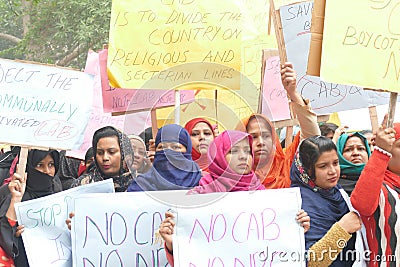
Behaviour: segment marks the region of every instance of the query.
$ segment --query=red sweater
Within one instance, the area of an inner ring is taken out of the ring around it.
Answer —
[[[400,248],[397,244],[400,234],[399,228],[400,222],[397,218],[400,214],[399,186],[400,182],[400,177],[386,169],[390,158],[379,151],[374,151],[360,176],[355,188],[351,195],[351,202],[353,206],[360,214],[363,222],[366,228],[366,232],[369,249],[371,253],[369,257],[369,266],[381,266],[386,263],[384,266],[395,266],[396,258],[395,254]],[[396,202],[398,211],[395,210]]]

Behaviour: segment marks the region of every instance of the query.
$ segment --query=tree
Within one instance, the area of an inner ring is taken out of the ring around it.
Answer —
[[[100,49],[104,44],[108,43],[108,36],[111,11],[111,0],[5,0],[0,2],[0,57],[5,58],[26,60],[77,68],[81,69],[85,65],[88,49]]]

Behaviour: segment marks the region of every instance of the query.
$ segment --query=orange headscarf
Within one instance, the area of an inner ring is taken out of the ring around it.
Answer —
[[[255,172],[266,189],[289,188],[291,183],[290,176],[290,168],[294,158],[295,153],[300,142],[300,132],[296,135],[291,145],[287,147],[284,152],[279,141],[279,138],[276,133],[275,128],[272,123],[265,115],[261,114],[254,113],[240,122],[235,129],[247,132],[247,127],[251,119],[256,118],[264,121],[271,127],[272,140],[274,140],[274,151],[271,155],[269,162],[266,166],[255,170]]]

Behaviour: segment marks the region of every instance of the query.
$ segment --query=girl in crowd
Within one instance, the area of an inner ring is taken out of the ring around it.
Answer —
[[[310,215],[312,226],[305,236],[305,247],[308,252],[308,266],[352,266],[356,262],[361,265],[361,259],[355,259],[350,255],[357,255],[362,256],[364,250],[360,232],[356,232],[361,229],[361,221],[359,217],[352,209],[347,195],[338,183],[340,172],[339,159],[337,153],[336,146],[331,139],[321,136],[316,136],[305,139],[300,145],[298,153],[296,155],[290,171],[292,182],[292,187],[299,187],[302,199],[302,208]]]
[[[349,196],[354,189],[355,186],[361,173],[371,154],[369,146],[368,141],[362,134],[356,132],[352,134],[343,133],[339,138],[336,144],[337,146],[339,159],[340,169],[340,176],[339,183],[343,188]]]
[[[145,173],[138,176],[128,187],[128,191],[146,191],[169,190],[183,190],[192,188],[198,184],[201,177],[201,171],[199,167],[192,159],[191,150],[192,152],[192,145],[189,133],[183,128],[176,124],[170,124],[162,127],[158,131],[155,141],[156,150],[152,167]]]
[[[214,139],[215,135],[214,134],[213,127],[210,122],[204,119],[200,118],[194,118],[186,123],[185,128],[189,133],[191,138],[192,144],[192,152],[191,150],[193,160],[196,162],[205,174],[208,172],[208,167],[207,152],[210,144]]]
[[[252,170],[253,159],[252,144],[252,137],[246,133],[238,131],[231,131],[227,130],[217,136],[211,144],[207,154],[210,163],[209,170],[209,174],[200,180],[200,185],[188,192],[191,193],[197,193],[228,192],[241,191],[264,190],[265,188],[260,182],[258,178]],[[175,224],[172,213],[168,212],[164,215],[167,216],[160,226],[159,232],[164,240],[168,261],[173,267],[174,263],[172,252],[172,236]],[[297,215],[298,222],[304,227],[305,231],[309,229],[310,225],[310,218],[302,209]]]
[[[369,160],[361,174],[354,190],[351,196],[351,202],[355,208],[359,211],[362,220],[366,228],[367,238],[370,253],[369,258],[369,266],[399,266],[400,258],[400,246],[398,240],[400,239],[399,224],[400,220],[398,219],[400,214],[399,208],[400,176],[400,123],[394,123],[393,128],[380,127],[376,134],[374,150]],[[386,125],[386,118],[383,124]]]
[[[252,170],[253,159],[253,155],[251,147],[252,141],[252,137],[246,133],[238,131],[231,131],[227,130],[220,134],[211,144],[207,154],[210,164],[209,169],[209,173],[200,180],[199,185],[191,191],[199,193],[222,192],[245,191],[254,190],[261,190],[265,188]]]
[[[46,151],[36,150],[31,150],[28,154],[26,170],[27,170],[26,177],[22,177],[18,174],[14,173],[8,187],[8,191],[2,190],[0,197],[0,246],[5,250],[6,254],[11,256],[14,260],[15,266],[21,267],[25,266],[29,266],[24,246],[21,235],[24,229],[24,225],[17,226],[17,219],[15,209],[15,204],[20,202],[38,198],[55,193],[53,180],[59,167],[59,153],[55,150]],[[5,256],[0,259],[5,264],[10,264],[11,261],[7,261]]]
[[[151,165],[151,161],[147,158],[146,147],[146,146],[142,138],[136,135],[130,135],[128,136],[132,145],[132,148],[134,153],[133,168],[136,172],[137,175],[148,171]]]
[[[301,139],[320,134],[319,127],[317,123],[317,115],[312,111],[308,100],[304,100],[296,90],[296,74],[291,63],[285,63],[282,67],[281,74],[282,82],[287,94],[291,101],[294,112],[297,116],[301,129],[300,133],[296,135],[292,143],[283,150],[276,134],[275,128],[267,117],[261,114],[253,114],[241,122],[236,129],[249,133],[253,138],[253,144],[254,162],[253,169],[263,184],[267,189],[271,188],[284,188],[290,186],[290,176],[289,171],[296,151]]]
[[[134,156],[131,143],[127,136],[112,126],[106,126],[99,129],[94,133],[92,143],[95,167],[90,172],[79,177],[70,187],[73,187],[94,182],[103,181],[101,180],[112,178],[114,182],[115,192],[125,192],[129,183],[134,179],[135,171],[132,167],[132,164]]]

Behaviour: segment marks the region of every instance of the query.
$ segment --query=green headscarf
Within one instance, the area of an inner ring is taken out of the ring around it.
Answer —
[[[341,175],[360,175],[365,166],[365,163],[357,164],[352,163],[344,158],[343,155],[343,151],[346,143],[349,138],[355,136],[359,137],[363,142],[366,148],[366,150],[368,154],[368,159],[371,155],[371,153],[368,141],[365,136],[358,132],[356,132],[351,134],[347,134],[345,133],[340,136],[337,142],[337,147],[338,151],[339,161],[341,171]]]

